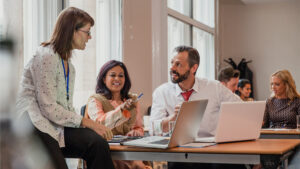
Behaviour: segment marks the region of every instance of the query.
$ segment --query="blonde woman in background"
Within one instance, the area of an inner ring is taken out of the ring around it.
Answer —
[[[288,70],[280,70],[271,75],[271,84],[272,96],[267,100],[265,114],[264,118],[263,127],[278,128],[296,128],[296,115],[300,115],[300,96],[296,88],[295,82],[291,74]]]
[[[263,128],[296,128],[296,116],[300,114],[300,96],[297,91],[295,82],[291,74],[288,70],[280,70],[272,74],[271,79],[271,87],[272,93],[271,97],[267,100],[265,114],[263,124]],[[289,159],[290,162],[288,168],[294,169],[299,168],[300,164],[299,160],[300,158],[300,152],[299,148],[293,152],[296,152],[290,156]],[[271,166],[273,162],[268,162]]]

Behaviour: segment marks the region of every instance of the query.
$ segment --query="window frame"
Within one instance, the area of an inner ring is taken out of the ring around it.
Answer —
[[[184,23],[195,27],[211,34],[214,36],[214,71],[215,69],[214,75],[215,79],[217,76],[217,72],[219,69],[220,63],[219,58],[219,54],[218,50],[219,46],[219,35],[218,37],[219,31],[219,0],[214,0],[215,11],[215,27],[213,28],[196,20],[191,18],[192,17],[187,16],[168,7],[167,0],[164,0],[160,2],[152,2],[152,27],[153,31],[152,34],[153,39],[152,68],[152,80],[153,78],[152,87],[153,90],[161,84],[168,81],[168,58],[165,56],[168,56],[168,41],[167,43],[168,35],[168,16],[176,19]],[[193,45],[193,28],[190,35],[191,37],[191,45]],[[156,16],[160,15],[160,17]],[[193,5],[193,3],[190,4]],[[193,8],[190,9],[193,10]],[[190,12],[193,13],[193,11]]]

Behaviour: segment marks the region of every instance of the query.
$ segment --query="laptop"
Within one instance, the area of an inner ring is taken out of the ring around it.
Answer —
[[[130,141],[123,142],[123,145],[143,147],[154,148],[165,149],[175,147],[177,146],[186,144],[194,141],[195,137],[197,136],[197,132],[208,102],[208,99],[204,99],[202,100],[183,102],[179,111],[175,124],[172,134],[170,137],[157,136],[153,136],[145,137],[141,139],[138,139]]]
[[[254,140],[259,138],[262,125],[265,108],[266,102],[264,101],[252,101],[248,102],[223,102],[221,105],[215,137],[206,137],[196,138],[194,142],[213,142],[217,143],[228,142],[243,141],[250,140]]]

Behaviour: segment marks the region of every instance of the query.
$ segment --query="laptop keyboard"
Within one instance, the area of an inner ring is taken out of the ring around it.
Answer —
[[[167,144],[168,144],[170,139],[164,139],[160,140],[151,142],[148,143],[152,144],[164,144],[162,145]]]

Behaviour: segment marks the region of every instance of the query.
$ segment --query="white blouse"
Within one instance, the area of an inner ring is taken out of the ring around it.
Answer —
[[[17,102],[17,111],[19,115],[28,112],[30,118],[34,126],[41,131],[48,134],[56,140],[58,141],[60,147],[65,147],[64,136],[64,127],[80,127],[82,116],[76,113],[73,106],[73,96],[75,76],[75,69],[69,60],[69,100],[67,100],[66,93],[66,83],[64,75],[64,72],[60,56],[54,52],[50,45],[46,47],[40,46],[34,56],[25,67],[21,81]]]

